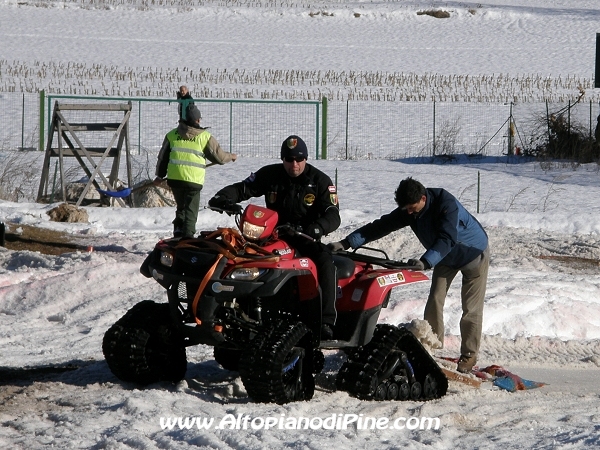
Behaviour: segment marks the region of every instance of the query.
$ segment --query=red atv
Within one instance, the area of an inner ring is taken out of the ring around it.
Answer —
[[[444,374],[413,334],[404,328],[377,323],[381,308],[386,308],[393,288],[428,279],[425,275],[398,261],[391,260],[381,251],[382,257],[353,252],[343,252],[333,255],[338,280],[337,317],[333,340],[321,341],[321,295],[314,263],[309,259],[298,255],[278,234],[294,232],[287,226],[277,226],[277,212],[250,204],[242,214],[235,214],[239,230],[227,228],[201,232],[197,239],[170,239],[158,242],[139,269],[143,275],[153,278],[167,290],[168,303],[158,304],[152,301],[143,301],[133,307],[106,332],[103,341],[103,353],[112,372],[121,380],[147,384],[164,380],[176,382],[184,378],[187,365],[185,347],[200,344],[213,345],[215,360],[226,369],[238,371],[248,394],[254,401],[283,403],[311,399],[314,393],[314,375],[323,369],[324,357],[321,349],[343,349],[348,357],[337,375],[336,387],[362,399],[395,400],[438,398],[446,394],[448,382]]]

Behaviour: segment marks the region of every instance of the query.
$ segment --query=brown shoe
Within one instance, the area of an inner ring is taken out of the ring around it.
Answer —
[[[463,373],[470,373],[475,364],[477,360],[476,356],[471,356],[461,355],[458,362],[457,367],[457,371]]]

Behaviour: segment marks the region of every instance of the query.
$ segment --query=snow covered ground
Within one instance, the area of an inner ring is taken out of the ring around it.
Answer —
[[[343,225],[325,240],[336,240],[393,208],[393,192],[401,179],[411,175],[428,186],[443,187],[454,193],[477,216],[490,236],[492,254],[479,365],[498,364],[524,377],[550,383],[542,388],[512,394],[486,385],[478,390],[452,382],[447,396],[430,402],[363,402],[335,390],[335,376],[344,359],[338,352],[327,352],[325,371],[317,377],[317,390],[312,400],[282,406],[251,403],[237,374],[220,369],[208,347],[189,348],[187,377],[177,385],[162,383],[143,388],[119,381],[108,369],[101,352],[102,337],[107,328],[140,300],[165,301],[163,288],[139,274],[139,265],[157,240],[170,234],[174,208],[130,209],[88,207],[89,223],[69,224],[50,222],[46,212],[55,205],[0,202],[0,219],[16,227],[30,225],[64,232],[93,252],[76,251],[58,256],[0,249],[0,444],[4,448],[92,448],[96,449],[277,448],[483,448],[588,448],[600,445],[600,405],[597,379],[600,374],[600,242],[598,165],[540,164],[505,158],[426,165],[405,161],[316,161],[315,165],[338,180]],[[593,34],[599,18],[594,1],[495,1],[482,5],[491,27],[445,30],[442,21],[414,14],[433,5],[456,10],[479,7],[473,2],[354,2],[380,17],[358,28],[352,15],[335,15],[338,32],[327,36],[310,29],[305,35],[309,46],[301,45],[298,23],[311,23],[295,9],[229,8],[205,5],[205,40],[194,55],[208,67],[225,67],[230,60],[240,67],[279,67],[279,62],[297,67],[352,68],[363,65],[382,70],[427,70],[426,61],[436,60],[442,73],[490,73],[504,59],[495,55],[510,46],[524,51],[510,54],[511,72],[588,73],[593,66]],[[3,58],[84,60],[89,63],[111,61],[164,66],[184,65],[190,51],[181,49],[182,37],[174,37],[177,22],[201,29],[199,12],[157,8],[145,13],[123,8],[105,11],[80,9],[68,3],[64,15],[73,22],[73,37],[60,46],[47,44],[57,11],[0,1],[0,46]],[[401,418],[440,418],[438,430],[360,429],[355,422],[345,429],[199,429],[161,428],[161,417],[213,418],[217,423],[229,414],[273,419],[309,418],[314,422],[350,413],[402,423]],[[396,290],[380,321],[399,325],[422,317],[428,282]],[[271,160],[242,158],[233,164],[208,169],[203,203],[222,186],[241,179]],[[459,279],[449,292],[446,308],[446,347],[439,355],[458,356],[460,304]],[[375,243],[397,260],[419,256],[423,250],[409,231],[402,230]],[[202,209],[197,229],[234,224],[230,218]],[[400,59],[387,51],[405,26],[408,40]],[[118,25],[124,17],[149,34],[138,40]],[[445,45],[436,49],[445,59],[427,57],[428,39]],[[274,39],[266,32],[274,26],[284,38]],[[47,366],[66,370],[49,372]],[[479,203],[476,185],[481,180]]]

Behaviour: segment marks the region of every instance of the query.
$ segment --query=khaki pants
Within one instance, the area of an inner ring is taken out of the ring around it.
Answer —
[[[489,264],[489,246],[482,254],[461,268],[455,269],[442,265],[435,266],[432,277],[432,283],[423,318],[431,325],[432,329],[443,345],[444,339],[444,328],[443,309],[447,293],[453,280],[459,271],[462,273],[462,286],[461,290],[462,308],[463,313],[460,321],[461,343],[461,355],[470,356],[477,356],[481,340],[484,300],[486,288]]]

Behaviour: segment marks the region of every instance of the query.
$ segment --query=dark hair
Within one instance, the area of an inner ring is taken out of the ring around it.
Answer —
[[[398,187],[395,192],[395,201],[399,207],[404,207],[416,203],[420,201],[423,195],[426,195],[426,190],[424,186],[419,182],[411,177],[408,177],[400,182]]]

